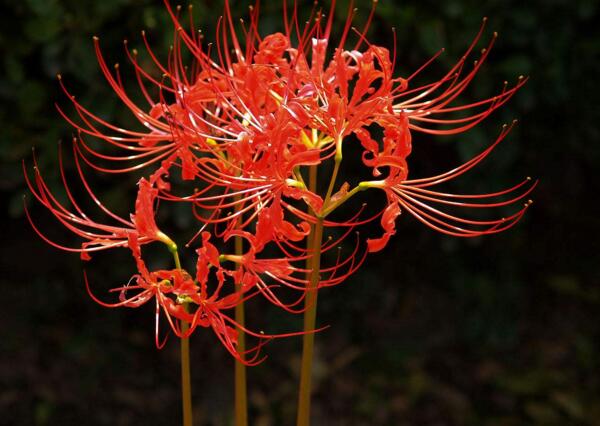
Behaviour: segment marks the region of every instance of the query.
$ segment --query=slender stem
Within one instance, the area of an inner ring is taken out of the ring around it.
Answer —
[[[183,426],[192,426],[192,409],[191,386],[190,364],[189,345],[189,337],[182,337],[180,340],[181,364],[182,395],[183,419]],[[182,333],[187,332],[189,326],[187,322],[183,321],[181,323],[181,329]]]
[[[357,193],[368,188],[359,184],[359,185],[354,188],[346,194],[346,195],[335,202],[328,205],[327,208],[324,207],[320,215],[325,218],[328,215],[353,196]]]
[[[180,337],[181,368],[182,398],[183,426],[192,426],[193,419],[192,408],[191,385],[189,342],[189,337]],[[175,265],[177,269],[181,269],[181,265],[176,244],[172,242],[169,245],[169,249],[172,253]],[[180,325],[182,334],[185,335],[189,328],[189,324],[185,321],[181,321]],[[184,309],[187,309],[187,304],[184,304]]]
[[[323,218],[318,218],[310,237],[312,248],[312,259],[309,285],[305,301],[304,325],[303,346],[302,361],[301,365],[297,420],[297,426],[308,426],[310,423],[310,412],[311,382],[314,347],[314,331],[316,322],[318,287],[320,276],[320,266],[321,248],[323,229]]]
[[[309,171],[309,191],[316,193],[317,185],[317,166],[310,166]]]
[[[309,284],[305,301],[306,310],[304,314],[304,331],[308,333],[303,336],[303,347],[298,405],[297,422],[298,426],[309,424],[310,414],[311,379],[314,342],[314,334],[310,331],[314,330],[316,319],[317,289],[318,283],[318,266],[315,270],[315,262],[318,256],[320,265],[320,251],[322,235],[322,221],[317,221],[312,227],[307,244],[308,253],[313,253],[307,260],[307,277]],[[317,167],[312,165],[309,169],[309,190],[316,194],[317,184]],[[318,247],[319,256],[313,251],[313,247]],[[321,235],[318,242],[316,238],[317,230]],[[308,209],[311,214],[316,215],[310,208]]]
[[[324,202],[324,205],[328,205],[329,202],[332,195],[333,191],[337,178],[341,161],[341,156],[336,156],[334,160],[334,167],[330,181],[329,185]]]
[[[174,249],[170,248],[170,250],[172,253],[176,269],[182,270],[180,260],[178,254],[177,248],[176,245]]]
[[[247,389],[246,366],[237,359],[235,362],[235,426],[247,426],[248,422],[247,397]],[[235,321],[241,326],[245,326],[245,315],[244,302],[242,301],[235,306]],[[243,330],[238,327],[237,344],[237,351],[242,357],[245,351],[245,334]],[[235,236],[235,254],[240,257],[243,252],[242,240],[240,236]],[[241,292],[242,288],[242,284],[236,284],[236,291]]]

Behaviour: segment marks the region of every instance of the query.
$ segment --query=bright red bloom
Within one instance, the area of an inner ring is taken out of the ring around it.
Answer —
[[[140,187],[135,205],[135,213],[131,215],[131,220],[127,220],[117,215],[104,206],[91,189],[75,155],[77,170],[83,186],[93,202],[116,224],[110,225],[98,222],[94,220],[84,212],[73,196],[62,166],[62,155],[60,161],[60,169],[64,188],[73,210],[66,207],[53,195],[43,178],[34,157],[34,169],[35,179],[31,181],[23,162],[24,176],[31,192],[39,202],[51,212],[61,224],[84,240],[80,248],[68,247],[50,240],[41,232],[32,220],[25,204],[25,210],[28,218],[35,231],[48,243],[63,250],[81,253],[82,260],[90,260],[90,253],[118,247],[130,247],[136,258],[140,244],[145,244],[155,241],[159,241],[168,244],[172,241],[158,229],[154,217],[155,213],[153,205],[157,195],[157,190],[153,188],[147,180],[141,179],[139,183]]]
[[[438,55],[407,78],[393,77],[396,51],[391,59],[387,49],[369,44],[365,38],[373,10],[353,49],[345,50],[353,16],[350,12],[338,45],[328,53],[335,3],[326,22],[319,11],[301,32],[298,28],[296,7],[290,18],[284,17],[285,33],[274,33],[261,39],[258,35],[258,9],[252,10],[244,47],[237,37],[228,5],[217,37],[218,63],[202,50],[193,28],[189,33],[182,30],[177,15],[168,7],[178,31],[175,46],[187,45],[199,65],[197,74],[189,79],[175,58],[182,56],[177,51],[168,69],[157,64],[168,75],[173,87],[167,89],[179,98],[174,104],[155,103],[150,114],[155,118],[164,117],[174,131],[171,136],[174,146],[185,146],[214,155],[189,161],[180,156],[183,174],[190,177],[192,168],[196,177],[207,182],[208,188],[223,187],[226,194],[208,197],[203,190],[186,199],[197,207],[216,211],[209,217],[197,216],[209,223],[228,223],[230,229],[242,214],[254,212],[241,228],[258,218],[255,243],[260,245],[283,236],[289,241],[299,241],[309,232],[306,222],[299,223],[300,228],[283,219],[281,206],[286,205],[288,212],[297,213],[285,199],[303,199],[316,213],[322,209],[322,197],[306,189],[297,171],[304,167],[318,165],[335,155],[336,161],[341,159],[343,142],[348,135],[355,134],[364,148],[363,161],[377,178],[385,167],[389,173],[382,183],[363,183],[362,188],[379,187],[386,189],[389,205],[382,214],[383,238],[369,241],[369,251],[381,250],[395,230],[394,222],[402,207],[433,228],[456,236],[474,236],[500,231],[521,217],[522,211],[498,221],[469,221],[421,204],[423,200],[466,207],[496,207],[521,200],[533,187],[509,201],[487,203],[447,202],[437,197],[456,198],[450,194],[423,191],[425,187],[448,180],[462,173],[455,172],[428,179],[408,180],[407,158],[411,152],[411,130],[437,134],[454,134],[470,129],[507,101],[527,80],[520,78],[517,85],[485,100],[458,106],[451,105],[471,82],[489,54],[496,38],[496,33],[471,70],[465,72],[466,62],[483,33],[485,22],[461,59],[438,81],[414,88],[408,86]],[[129,101],[117,80],[113,78],[97,50],[102,67],[109,81],[129,106]],[[384,129],[383,146],[371,136],[369,126],[375,122]],[[474,111],[468,116],[456,119],[443,117],[461,111]],[[487,198],[508,193],[504,192],[480,196],[468,195],[461,199]],[[238,212],[220,218],[220,212],[235,206]],[[149,77],[138,66],[134,55],[132,59],[139,77]],[[484,157],[457,169],[465,172]],[[332,194],[334,200],[343,198],[342,192]],[[477,228],[468,230],[455,222]],[[229,52],[230,43],[234,48],[234,57]],[[359,50],[362,43],[368,45],[364,51]]]
[[[296,8],[290,20],[284,18],[285,32],[258,38],[257,13],[252,13],[244,50],[236,37],[230,13],[226,10],[219,53],[220,63],[213,65],[221,82],[227,81],[225,90],[222,84],[214,87],[223,99],[223,110],[229,110],[230,120],[223,120],[223,126],[212,128],[217,133],[237,135],[235,144],[225,138],[219,149],[235,166],[216,169],[215,163],[223,164],[222,159],[208,160],[199,167],[207,182],[229,188],[228,197],[239,197],[236,202],[207,205],[201,193],[193,199],[203,208],[222,208],[237,204],[243,212],[257,211],[256,243],[272,239],[278,223],[285,226],[287,240],[301,239],[303,235],[293,224],[280,220],[265,222],[264,218],[275,219],[271,212],[282,211],[278,204],[295,214],[299,214],[285,199],[303,198],[316,213],[328,214],[354,192],[342,187],[334,194],[335,173],[324,205],[312,205],[305,186],[292,184],[300,179],[294,171],[310,165],[317,165],[335,156],[336,163],[342,159],[342,148],[347,136],[355,134],[364,148],[363,162],[378,178],[387,171],[387,176],[382,181],[362,182],[357,189],[380,188],[386,191],[388,204],[381,217],[384,236],[368,241],[369,251],[380,251],[395,232],[395,219],[404,209],[432,228],[451,235],[470,237],[499,232],[515,224],[523,215],[525,208],[504,218],[489,220],[472,220],[447,213],[425,203],[468,208],[493,208],[515,203],[527,196],[536,184],[525,186],[529,180],[507,190],[483,195],[454,195],[425,189],[461,175],[485,158],[511,128],[506,129],[494,144],[481,155],[452,171],[426,179],[408,179],[409,169],[407,159],[412,149],[412,131],[444,135],[460,133],[473,127],[510,99],[527,80],[521,77],[512,89],[505,86],[500,93],[487,99],[463,105],[452,104],[470,84],[490,53],[496,39],[496,33],[471,69],[467,70],[467,62],[483,33],[486,20],[462,57],[440,80],[414,88],[408,87],[439,54],[407,78],[393,77],[396,51],[391,59],[387,49],[369,44],[364,36],[371,20],[370,16],[353,49],[345,50],[351,19],[350,13],[338,45],[328,53],[334,4],[326,22],[318,11],[302,32],[298,30]],[[277,154],[303,150],[303,160],[286,168],[286,158]],[[375,140],[370,132],[372,123],[384,129],[382,142]],[[183,42],[195,53],[193,39],[185,32],[179,32]],[[275,188],[292,188],[300,193],[295,196]],[[457,112],[470,112],[459,118],[445,118]],[[228,48],[230,40],[235,52],[234,58],[229,56]],[[217,221],[233,220],[237,216],[233,215]],[[275,178],[281,186],[268,182]],[[195,114],[207,113],[204,107]],[[368,46],[360,51],[361,43]],[[171,13],[178,26],[177,16]],[[300,220],[308,219],[299,213]]]
[[[530,202],[504,217],[485,220],[465,217],[452,209],[492,209],[522,203],[536,185],[529,178],[507,189],[487,194],[450,194],[432,189],[478,166],[506,136],[512,126],[506,126],[492,145],[472,159],[450,171],[429,178],[409,179],[415,131],[439,135],[457,134],[472,128],[509,100],[525,82],[523,78],[489,98],[465,104],[455,102],[475,78],[495,42],[495,33],[472,67],[468,65],[484,30],[486,20],[460,60],[439,79],[413,88],[414,81],[442,51],[408,77],[394,76],[398,52],[371,44],[365,37],[374,15],[375,1],[362,31],[352,27],[353,10],[351,6],[342,33],[335,44],[331,34],[335,8],[334,0],[326,17],[315,8],[305,26],[300,27],[297,8],[284,8],[283,31],[261,37],[258,26],[259,7],[251,8],[249,24],[242,23],[243,39],[238,38],[227,0],[224,16],[218,22],[215,44],[204,46],[191,17],[188,31],[180,22],[180,8],[174,10],[164,1],[175,26],[173,46],[166,64],[160,63],[142,32],[147,53],[161,77],[139,65],[137,51],[125,48],[147,106],[136,105],[126,91],[118,66],[109,69],[96,36],[93,41],[101,70],[110,86],[146,130],[136,132],[111,124],[78,103],[58,78],[78,117],[73,119],[59,107],[59,111],[77,130],[74,147],[76,166],[88,195],[116,225],[104,225],[88,217],[73,198],[61,165],[62,178],[72,209],[67,208],[52,195],[36,167],[35,180],[26,179],[34,195],[67,228],[85,240],[80,248],[70,248],[50,241],[34,226],[43,239],[62,249],[80,252],[86,260],[92,252],[117,247],[129,247],[139,269],[128,285],[113,290],[120,292],[121,302],[109,306],[137,307],[155,299],[158,344],[158,320],[162,311],[176,335],[187,337],[197,326],[211,328],[230,353],[248,363],[256,362],[262,343],[272,337],[247,331],[224,313],[257,293],[283,309],[298,313],[307,291],[341,283],[361,265],[367,253],[382,250],[396,231],[396,218],[405,210],[430,227],[451,236],[472,237],[496,233],[512,227],[522,217]],[[118,173],[144,170],[144,177],[139,180],[134,210],[129,221],[109,211],[94,195],[82,173],[80,161],[101,172]],[[176,243],[159,229],[155,219],[158,202],[188,204],[198,222],[186,247],[196,243],[196,279],[180,268]],[[357,194],[370,188],[384,190],[388,204],[376,215],[362,219],[362,209],[334,222],[328,216]],[[318,284],[308,278],[313,263],[345,241],[353,230],[379,217],[384,234],[363,244],[358,236],[348,255],[341,249],[331,264],[320,263]],[[363,181],[353,187],[339,178],[345,145],[359,140],[363,164],[376,180]],[[143,258],[141,245],[155,241],[163,242],[175,256],[176,269],[150,272]],[[237,354],[236,327],[259,339],[258,345],[245,354]],[[191,194],[172,186],[166,178],[177,169],[184,181],[193,181],[196,188]],[[109,156],[86,141],[88,137],[100,139],[119,152]],[[244,251],[233,254],[221,251],[233,237],[244,240]],[[317,227],[337,235],[326,240],[309,240]],[[291,302],[283,301],[278,287],[297,291]],[[329,176],[324,194],[316,184],[317,168],[319,181]],[[183,65],[184,48],[191,53],[192,63]],[[190,331],[182,333],[178,320],[190,323]]]
[[[511,215],[491,220],[479,220],[469,219],[447,213],[429,204],[471,209],[496,208],[514,204],[526,198],[533,190],[537,183],[528,178],[514,186],[501,191],[487,194],[451,194],[434,191],[429,188],[456,178],[477,165],[504,139],[512,127],[505,126],[494,143],[484,151],[459,167],[442,174],[428,178],[408,180],[403,167],[389,166],[390,174],[382,181],[363,182],[366,187],[381,188],[386,192],[388,204],[380,221],[385,232],[381,238],[368,241],[370,251],[374,252],[383,249],[389,239],[395,232],[395,219],[401,212],[401,207],[411,213],[420,221],[434,229],[449,235],[463,237],[474,237],[501,232],[515,225],[523,215],[532,201],[524,202],[523,207]]]
[[[100,300],[92,293],[86,276],[86,284],[89,294],[98,303],[108,308],[123,307],[137,308],[154,299],[155,307],[155,340],[158,348],[162,348],[166,342],[166,338],[161,342],[159,337],[161,313],[165,316],[170,327],[178,337],[188,337],[198,327],[211,328],[215,334],[229,352],[241,362],[250,365],[260,362],[260,350],[266,341],[276,337],[280,337],[288,335],[268,335],[255,333],[242,327],[224,312],[231,311],[244,297],[237,293],[219,298],[218,290],[209,297],[203,293],[197,283],[184,270],[176,269],[151,272],[146,270],[133,276],[127,285],[112,289],[111,292],[119,292],[119,303],[107,303]],[[246,333],[259,338],[259,343],[242,354],[237,351],[237,328],[241,328]],[[190,326],[185,332],[180,328],[179,321],[186,321]],[[185,306],[194,306],[194,311],[190,311]],[[136,292],[133,296],[130,292]]]

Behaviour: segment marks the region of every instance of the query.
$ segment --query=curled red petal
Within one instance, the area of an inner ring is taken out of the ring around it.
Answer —
[[[369,252],[377,252],[383,249],[387,244],[391,236],[395,234],[395,220],[401,212],[398,202],[394,200],[388,204],[381,218],[381,224],[384,230],[384,233],[382,237],[375,239],[368,239],[367,242]]]

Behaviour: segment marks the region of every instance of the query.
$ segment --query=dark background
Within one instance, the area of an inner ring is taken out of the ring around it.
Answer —
[[[598,174],[600,163],[599,65],[598,4],[594,1],[444,1],[397,2],[381,0],[369,38],[391,48],[391,26],[397,29],[399,75],[408,75],[442,46],[448,48],[437,64],[423,75],[423,83],[436,79],[461,56],[485,15],[490,18],[484,41],[496,30],[501,34],[488,62],[462,99],[467,101],[489,96],[522,73],[532,78],[509,103],[468,134],[434,139],[415,133],[411,167],[414,176],[426,176],[466,160],[495,138],[502,123],[519,117],[519,126],[487,161],[452,187],[459,192],[493,191],[529,175],[540,178],[533,206],[521,224],[501,235],[467,241],[445,237],[421,225],[408,214],[398,218],[398,233],[384,252],[370,256],[362,269],[341,286],[320,293],[319,323],[332,326],[317,336],[314,406],[314,425],[600,425],[600,318]],[[127,127],[133,120],[101,77],[93,52],[92,35],[99,34],[108,60],[126,63],[121,39],[141,47],[139,29],[147,29],[156,52],[165,54],[172,32],[161,2],[138,0],[69,1],[64,0],[1,1],[0,76],[0,176],[2,255],[0,262],[1,313],[0,330],[0,425],[171,425],[180,423],[178,344],[173,338],[161,352],[153,346],[153,308],[149,305],[137,310],[108,310],[94,303],[86,294],[79,257],[54,250],[37,237],[24,219],[21,159],[30,160],[33,145],[46,178],[58,186],[57,141],[69,141],[73,130],[57,115],[53,102],[67,105],[54,76],[60,71],[81,102],[93,111]],[[252,425],[293,425],[301,339],[280,340],[268,346],[269,360],[249,372]],[[192,339],[193,384],[196,424],[225,425],[232,423],[232,360],[209,331],[201,330]],[[133,273],[129,257],[119,253],[96,258],[86,269],[101,288],[117,286]],[[108,205],[123,213],[131,209],[135,175],[93,178],[95,188]],[[249,316],[280,329],[298,329],[301,319],[249,306]],[[208,0],[194,3],[196,14],[209,39],[222,4]],[[42,209],[30,202],[38,226],[65,242],[67,235]],[[266,32],[280,29],[281,6],[265,3],[261,28]],[[174,215],[173,228],[189,226],[185,215]],[[359,1],[358,23],[364,22],[369,5]],[[340,2],[338,21],[342,23],[346,2]],[[234,16],[244,16],[245,4],[235,8]]]

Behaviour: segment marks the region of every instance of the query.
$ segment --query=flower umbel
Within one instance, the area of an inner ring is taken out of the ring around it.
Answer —
[[[362,31],[353,27],[354,12],[350,8],[342,32],[334,45],[332,34],[335,1],[326,15],[316,7],[303,28],[299,25],[299,8],[284,8],[283,32],[260,35],[258,4],[251,8],[248,22],[236,28],[228,3],[217,25],[216,43],[204,45],[189,9],[191,26],[188,30],[180,21],[181,9],[164,2],[175,26],[173,48],[166,64],[159,62],[143,31],[142,40],[155,71],[141,67],[138,51],[124,44],[142,94],[149,104],[139,107],[128,94],[118,66],[109,68],[96,36],[93,40],[100,67],[110,86],[146,130],[131,130],[109,123],[77,102],[59,75],[59,82],[75,110],[75,118],[58,106],[59,111],[78,131],[72,142],[76,168],[87,194],[114,225],[93,221],[76,202],[60,161],[63,184],[73,209],[68,208],[53,195],[34,164],[34,179],[26,178],[33,194],[62,224],[84,240],[80,248],[56,244],[35,228],[42,238],[61,249],[80,252],[85,260],[96,251],[129,246],[137,265],[136,280],[140,295],[121,306],[135,306],[152,295],[167,316],[186,321],[191,314],[172,308],[180,298],[174,284],[166,287],[148,270],[142,257],[141,246],[156,241],[164,243],[172,254],[179,250],[175,242],[158,228],[155,218],[159,199],[162,204],[188,203],[200,225],[185,247],[191,246],[203,234],[199,257],[213,251],[210,262],[198,266],[203,270],[216,269],[219,290],[228,276],[244,289],[238,300],[255,291],[286,311],[302,312],[298,305],[307,294],[311,257],[315,256],[310,233],[319,220],[326,229],[341,229],[341,238],[321,243],[319,257],[341,244],[353,229],[379,216],[384,235],[367,241],[367,252],[381,251],[395,232],[395,220],[404,210],[433,229],[453,236],[472,237],[501,232],[517,223],[531,202],[524,201],[536,185],[529,178],[510,188],[487,194],[449,194],[433,188],[461,175],[481,163],[506,136],[514,124],[505,126],[495,142],[481,153],[453,170],[427,178],[409,179],[414,133],[441,135],[463,133],[479,123],[508,101],[526,81],[526,77],[489,98],[465,104],[456,102],[481,69],[497,38],[495,33],[471,67],[467,64],[484,32],[486,20],[459,61],[438,80],[414,88],[412,84],[442,51],[409,76],[395,76],[396,51],[372,44],[365,38],[375,12],[375,1]],[[97,199],[84,175],[82,163],[102,173],[146,172],[139,182],[134,211],[129,220],[112,213]],[[388,204],[376,217],[360,218],[360,211],[340,221],[324,219],[349,199],[370,188],[384,191]],[[353,187],[338,183],[344,148],[355,137],[363,148],[362,163],[376,180],[364,180]],[[338,256],[333,265],[322,265],[321,287],[336,284],[347,278],[365,259],[359,240],[346,259]],[[444,209],[497,208],[518,203],[525,205],[511,214],[494,219],[471,219]],[[206,237],[208,231],[225,246],[230,238],[243,239],[246,253],[216,255],[217,249]],[[308,170],[332,170],[324,193],[307,184]],[[169,175],[178,169],[183,181],[193,181],[197,188],[193,193],[183,194],[169,182]],[[278,294],[282,287],[299,293],[293,301],[284,302]],[[121,154],[104,154],[96,142],[104,142]],[[194,63],[183,65],[184,48],[190,52]],[[200,301],[190,296],[190,303],[200,310]],[[220,260],[234,264],[234,269],[225,269]],[[198,286],[202,283],[192,279],[181,281]],[[166,288],[176,299],[163,298]],[[176,322],[168,321],[179,335]],[[382,138],[372,131],[381,128]]]
[[[93,43],[99,66],[111,88],[140,124],[136,130],[111,123],[78,102],[59,75],[59,83],[74,111],[58,106],[59,113],[74,127],[73,160],[85,193],[106,217],[106,223],[92,219],[76,199],[60,159],[60,174],[68,203],[53,194],[34,161],[33,174],[24,166],[25,179],[34,197],[65,227],[83,241],[75,248],[50,240],[26,213],[38,235],[57,248],[80,253],[85,261],[99,251],[128,247],[137,266],[128,283],[108,291],[118,294],[118,302],[108,303],[95,295],[86,275],[85,282],[92,299],[106,307],[138,307],[154,301],[156,346],[163,347],[159,324],[163,316],[173,332],[185,342],[197,329],[210,329],[230,354],[243,364],[253,365],[265,359],[259,351],[269,339],[303,334],[304,342],[298,424],[308,424],[311,365],[318,289],[342,283],[362,265],[368,253],[383,250],[396,231],[396,220],[404,211],[434,230],[457,237],[476,237],[508,230],[521,219],[532,202],[527,198],[538,183],[528,177],[507,188],[483,194],[451,194],[437,188],[478,166],[503,142],[515,123],[504,125],[496,140],[479,154],[450,170],[431,177],[412,178],[410,157],[421,133],[439,136],[460,134],[473,128],[507,102],[528,80],[521,77],[489,98],[463,103],[459,101],[487,59],[498,37],[495,32],[478,54],[474,53],[485,33],[486,19],[459,60],[443,75],[430,83],[414,86],[443,49],[409,76],[397,76],[398,51],[370,43],[366,36],[375,16],[375,0],[362,30],[353,26],[355,11],[351,5],[339,36],[334,35],[335,0],[326,14],[315,5],[303,26],[298,6],[284,7],[282,31],[263,35],[259,27],[259,3],[250,8],[249,19],[235,24],[228,1],[217,23],[214,43],[206,43],[195,25],[191,5],[188,19],[164,0],[174,27],[172,48],[165,63],[159,61],[143,31],[141,37],[146,54],[124,44],[144,105],[135,103],[118,65],[110,68],[96,36]],[[232,317],[231,312],[258,296],[287,312],[305,314],[304,331],[270,335],[248,330],[240,316]],[[136,173],[137,193],[129,218],[119,216],[102,204],[85,177],[85,168],[108,174]],[[188,209],[197,223],[185,235],[187,243],[180,247],[157,219],[158,210],[170,212],[176,204]],[[365,218],[364,206],[354,211],[345,203],[370,190],[384,191],[386,203],[376,214]],[[163,243],[175,263],[173,269],[154,268],[141,249],[154,242]],[[358,147],[364,180],[344,174],[345,161]],[[364,239],[356,230],[378,218],[384,232],[376,238]],[[186,264],[195,263],[195,274],[191,274],[180,264],[180,248]],[[483,209],[492,211],[492,219],[469,214]],[[258,342],[248,349],[242,341],[246,334]],[[150,62],[154,70],[141,65]]]

